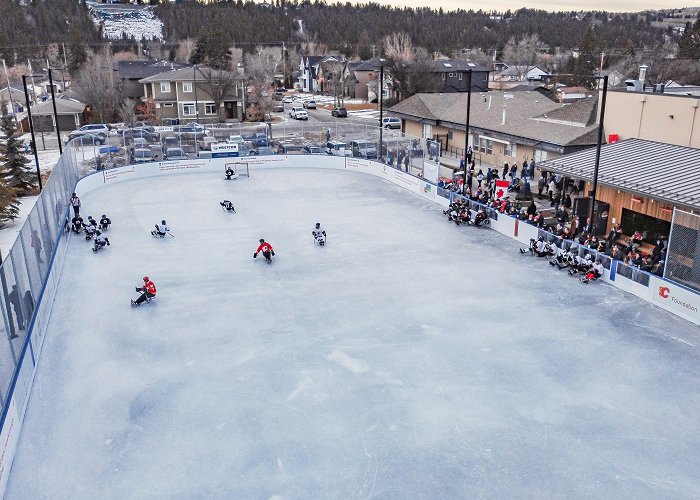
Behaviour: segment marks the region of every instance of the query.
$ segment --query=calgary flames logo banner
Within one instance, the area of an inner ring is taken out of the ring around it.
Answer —
[[[658,292],[659,292],[659,296],[663,298],[668,298],[670,294],[670,289],[667,287],[660,286]]]

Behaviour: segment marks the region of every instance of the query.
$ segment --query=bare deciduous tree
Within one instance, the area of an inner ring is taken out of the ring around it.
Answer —
[[[516,65],[520,79],[523,79],[528,72],[537,64],[540,54],[546,53],[547,45],[540,41],[538,35],[533,34],[524,37],[518,41],[515,37],[511,37],[504,47],[503,58],[506,63]]]
[[[250,81],[255,83],[272,84],[274,80],[274,75],[278,66],[283,61],[283,55],[280,47],[267,47],[257,46],[255,53],[245,55],[245,72]]]
[[[188,63],[196,47],[196,41],[190,38],[180,41],[177,49],[175,53],[175,61],[183,63]]]
[[[394,33],[385,37],[383,41],[384,53],[387,60],[386,66],[391,73],[393,83],[400,101],[422,90],[425,77],[430,65],[431,59],[426,49],[414,45],[409,35],[405,33]]]
[[[200,97],[201,101],[209,98],[214,102],[218,117],[221,121],[222,117],[221,106],[226,99],[234,95],[239,79],[235,72],[227,70],[221,70],[205,67],[196,66],[197,80],[200,81],[200,76],[206,82],[203,90],[206,94]]]
[[[104,123],[112,120],[119,115],[119,111],[123,98],[118,78],[113,69],[114,60],[109,50],[107,49],[96,53],[90,52],[86,63],[73,77],[73,88],[81,100],[90,106],[98,113],[100,121]]]

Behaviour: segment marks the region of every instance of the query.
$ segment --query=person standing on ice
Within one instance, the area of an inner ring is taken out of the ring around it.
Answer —
[[[274,251],[271,245],[261,238],[259,241],[260,244],[253,256],[255,258],[257,258],[258,253],[262,252],[263,255],[267,262],[270,263],[272,262],[271,256],[275,255]]]
[[[312,231],[312,235],[313,235],[317,243],[322,246],[325,244],[326,234],[325,230],[322,229],[320,223],[315,223],[315,227]]]
[[[156,287],[153,281],[150,280],[148,276],[144,276],[143,279],[144,285],[141,287],[137,287],[134,289],[138,292],[142,292],[137,301],[131,300],[131,306],[137,306],[147,300],[150,300],[156,296]]]
[[[75,194],[77,193],[73,192],[69,200],[70,204],[73,209],[74,213],[74,217],[79,215],[81,203],[79,197]]]
[[[155,226],[155,230],[150,232],[154,236],[159,236],[162,238],[167,234],[169,234],[170,230],[170,229],[165,220],[161,220],[161,224],[156,224]]]

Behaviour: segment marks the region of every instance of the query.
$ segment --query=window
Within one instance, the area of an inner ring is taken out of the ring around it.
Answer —
[[[217,114],[217,110],[216,105],[215,103],[206,103],[205,106],[205,114],[208,115],[213,115]]]
[[[446,80],[446,73],[443,72],[442,75],[442,80]]]
[[[193,86],[192,82],[183,82],[182,87],[183,85],[183,92],[185,93],[189,93],[193,92]]]
[[[170,83],[171,82],[160,82],[160,89],[161,93],[167,93],[171,92]]]
[[[507,143],[505,144],[504,145],[504,155],[510,157],[515,158],[517,155],[516,150],[517,152],[516,145],[512,143]]]
[[[173,107],[173,103],[169,102],[167,103],[163,103],[163,106],[166,107]]]
[[[478,137],[477,150],[482,153],[490,155],[493,154],[493,142],[490,140],[482,137]]]
[[[196,109],[194,104],[183,104],[183,115],[186,116],[195,116],[196,114]]]
[[[534,158],[536,163],[539,164],[539,163],[547,160],[547,152],[545,151],[539,150],[535,150],[535,153]]]
[[[457,74],[459,75],[459,79],[460,81],[463,80],[463,74],[464,73],[460,72]]]

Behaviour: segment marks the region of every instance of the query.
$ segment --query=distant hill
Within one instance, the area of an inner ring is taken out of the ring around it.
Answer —
[[[353,4],[310,2],[293,3],[281,1],[275,5],[234,2],[221,2],[206,4],[197,2],[167,3],[159,5],[155,10],[164,24],[165,39],[172,41],[189,37],[196,38],[203,26],[210,27],[216,24],[228,42],[242,44],[285,41],[317,41],[342,52],[352,52],[360,43],[379,44],[384,36],[393,32],[405,32],[410,34],[416,44],[432,51],[448,52],[463,48],[499,49],[512,37],[520,38],[534,33],[551,48],[573,49],[579,44],[588,25],[594,24],[598,43],[606,47],[656,47],[668,40],[663,35],[674,36],[672,30],[651,25],[657,17],[646,13],[616,14],[601,12],[583,12],[551,13],[538,10],[524,9],[495,16],[488,13],[467,11],[445,12],[426,8],[402,9],[370,4],[357,6]]]

